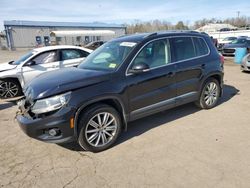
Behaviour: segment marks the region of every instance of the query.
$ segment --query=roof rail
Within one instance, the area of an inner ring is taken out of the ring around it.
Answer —
[[[155,36],[159,33],[155,32],[154,33],[150,33],[147,35],[142,38],[148,38],[154,36]]]

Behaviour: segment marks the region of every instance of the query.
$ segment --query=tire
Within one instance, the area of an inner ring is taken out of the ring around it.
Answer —
[[[78,127],[80,127],[78,142],[79,144],[84,150],[94,152],[99,152],[105,150],[109,148],[115,143],[121,132],[122,127],[122,123],[121,118],[118,112],[112,107],[108,105],[102,104],[98,104],[92,106],[85,111],[81,117],[78,124]]]
[[[14,98],[22,95],[23,93],[22,94],[22,89],[18,81],[14,79],[3,79],[5,80],[0,80],[0,97],[1,99]]]
[[[217,80],[213,78],[209,78],[204,84],[202,88],[200,96],[198,102],[197,100],[195,104],[200,108],[203,109],[210,109],[216,106],[218,102],[220,95],[221,92],[221,88],[218,81]]]

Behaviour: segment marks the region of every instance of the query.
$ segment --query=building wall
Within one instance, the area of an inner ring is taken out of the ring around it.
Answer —
[[[37,36],[41,36],[42,40],[42,44],[44,45],[44,36],[50,36],[50,32],[54,31],[63,30],[110,30],[115,31],[115,36],[103,36],[99,39],[102,40],[107,41],[113,38],[118,37],[125,34],[125,28],[90,28],[74,27],[76,28],[68,27],[70,28],[64,27],[36,27],[10,26],[6,26],[9,28],[11,27],[10,34],[11,32],[12,42],[12,48],[30,48],[35,47],[37,46],[36,37]],[[85,40],[85,36],[80,36],[80,41],[75,37],[62,37],[61,40],[57,43],[62,44],[75,45],[84,44]],[[90,41],[92,41],[92,39],[90,36]]]

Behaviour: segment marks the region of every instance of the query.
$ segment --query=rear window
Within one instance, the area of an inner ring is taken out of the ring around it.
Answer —
[[[208,51],[208,47],[205,42],[202,38],[194,37],[193,36],[193,41],[195,46],[196,54],[196,56],[200,56],[208,54],[209,50]]]
[[[175,60],[178,61],[179,61],[192,58],[196,56],[195,53],[195,51],[192,39],[191,37],[177,37],[172,39],[174,54],[175,52]]]

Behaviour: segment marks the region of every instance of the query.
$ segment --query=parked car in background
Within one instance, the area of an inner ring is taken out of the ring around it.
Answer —
[[[11,98],[16,97],[22,95],[22,87],[36,77],[41,74],[49,71],[56,70],[61,68],[77,66],[92,52],[92,50],[84,48],[72,46],[62,45],[61,46],[57,46],[43,47],[34,49],[23,56],[19,60],[15,61],[11,61],[7,63],[0,63],[0,98]]]
[[[229,44],[225,44],[222,48],[221,52],[224,56],[228,55],[230,56],[234,56],[235,54],[236,48],[250,48],[250,38],[244,37],[240,37],[230,43]]]
[[[244,71],[245,71],[249,72],[250,70],[250,47],[248,50],[248,54],[242,59],[241,66],[241,70]]]
[[[172,32],[165,32],[124,36],[107,42],[88,56],[85,61],[76,68],[64,69],[43,74],[28,84],[24,90],[25,98],[18,103],[19,109],[17,120],[23,131],[30,137],[46,142],[59,143],[77,141],[84,150],[95,152],[102,151],[112,146],[118,138],[122,130],[126,130],[128,122],[187,103],[195,102],[199,108],[208,109],[215,107],[222,93],[223,83],[223,58],[218,53],[209,36],[192,31]]]
[[[237,40],[237,37],[227,37],[225,38],[218,43],[218,50],[221,51],[224,45],[227,44],[231,43],[232,41]]]
[[[93,41],[95,42],[91,42],[83,47],[94,50],[96,49],[105,43],[104,41]]]

